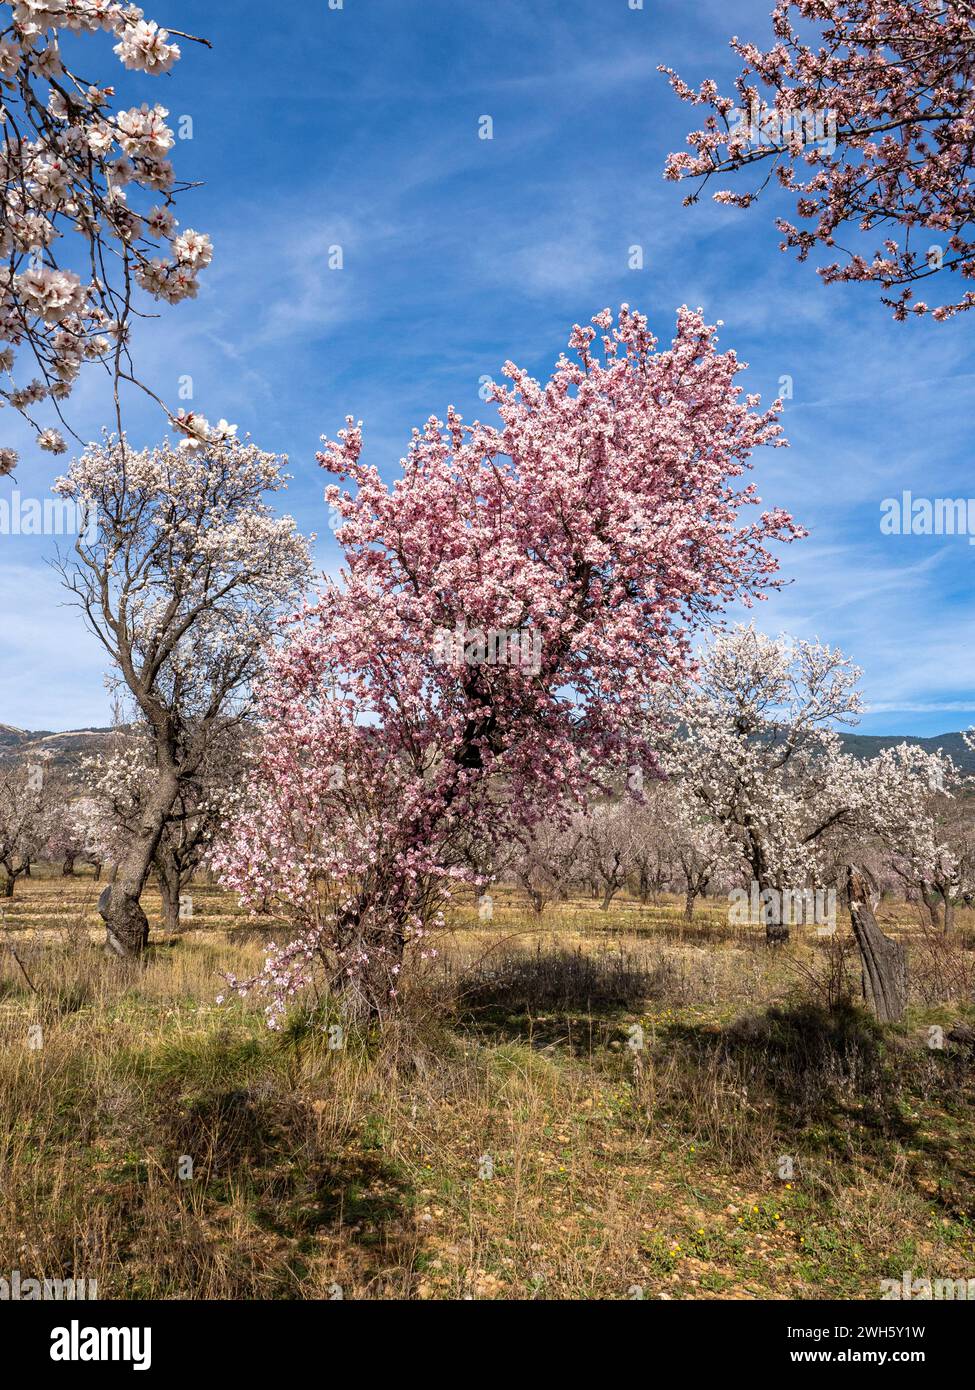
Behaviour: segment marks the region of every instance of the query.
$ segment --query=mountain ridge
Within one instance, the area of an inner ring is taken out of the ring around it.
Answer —
[[[41,730],[31,731],[0,723],[0,758],[17,757],[29,752],[53,754],[55,763],[66,761],[79,754],[95,752],[102,748],[113,729],[98,726],[62,731]],[[842,730],[840,734],[845,751],[862,761],[874,756],[885,749],[903,743],[916,745],[931,753],[940,749],[949,756],[960,770],[971,774],[975,773],[975,751],[968,748],[961,731],[949,732],[933,736],[893,735],[871,735]]]

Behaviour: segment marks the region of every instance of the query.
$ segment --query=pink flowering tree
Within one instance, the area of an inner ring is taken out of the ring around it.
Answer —
[[[401,474],[390,487],[361,457],[362,431],[351,421],[319,457],[334,481],[325,496],[343,519],[337,534],[345,565],[274,660],[262,700],[263,736],[242,809],[228,829],[219,863],[226,881],[254,906],[268,902],[294,925],[291,941],[272,949],[261,976],[232,986],[265,994],[269,1018],[276,1023],[295,996],[322,977],[354,1015],[380,1016],[396,997],[407,947],[425,951],[452,886],[478,879],[470,864],[470,840],[492,843],[607,790],[638,763],[651,775],[656,764],[642,713],[652,692],[689,669],[689,632],[735,598],[751,599],[776,581],[769,543],[801,534],[783,510],[761,512],[753,484],[742,480],[756,447],[782,443],[776,408],[765,412],[736,384],[740,366],[733,352],[718,352],[714,329],[686,307],[679,311],[674,342],[661,351],[642,317],[624,306],[616,323],[608,310],[571,334],[574,357],[561,357],[550,380],[542,384],[509,362],[503,370],[511,385],[493,387],[500,424],[465,423],[453,409],[414,432]]]
[[[213,257],[209,238],[191,229],[180,231],[173,211],[177,195],[190,185],[178,182],[168,156],[175,138],[162,105],[115,109],[111,83],[71,68],[59,42],[62,34],[111,36],[117,61],[126,69],[152,76],[169,72],[180,56],[180,45],[137,7],[108,0],[18,0],[0,5],[0,101],[3,107],[2,210],[0,217],[0,401],[21,413],[35,429],[39,447],[56,454],[65,452],[63,407],[85,363],[99,364],[114,382],[117,412],[121,381],[147,387],[136,378],[130,352],[132,323],[147,311],[139,306],[137,290],[147,291],[146,307],[154,300],[175,303],[197,294],[199,273]],[[19,460],[13,448],[1,447],[0,474],[11,472]],[[170,416],[176,428],[200,428],[197,417]],[[45,426],[36,415],[44,403],[53,410],[53,422]]]
[[[938,321],[975,305],[975,290],[956,286],[937,307],[915,298],[915,285],[936,275],[943,284],[949,271],[970,282],[975,276],[973,155],[975,151],[975,6],[971,0],[779,0],[772,13],[775,42],[767,51],[735,37],[730,45],[745,63],[733,96],[721,95],[713,78],[695,90],[664,67],[679,97],[710,110],[704,124],[686,137],[693,151],[669,155],[666,177],[701,181],[684,203],[694,203],[711,178],[731,174],[751,179],[741,191],[720,190],[714,200],[740,207],[752,206],[773,180],[795,197],[800,225],[779,218],[783,250],[793,249],[802,262],[820,247],[831,257],[818,271],[825,282],[872,282],[899,319],[931,312]]]

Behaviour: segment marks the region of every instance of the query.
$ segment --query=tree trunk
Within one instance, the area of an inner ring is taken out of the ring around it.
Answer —
[[[788,922],[783,920],[783,908],[784,894],[775,886],[765,882],[760,878],[758,879],[760,898],[766,891],[769,895],[769,901],[763,904],[766,928],[766,945],[782,945],[790,940],[790,928]]]
[[[15,877],[7,872],[0,886],[0,896],[7,898],[13,898]]]
[[[945,934],[950,934],[953,932],[955,923],[955,904],[950,895],[946,893],[944,896],[944,928]]]
[[[861,957],[864,995],[880,1022],[895,1022],[904,1017],[907,1001],[907,959],[904,944],[887,937],[879,928],[870,905],[868,884],[860,871],[851,865],[848,870],[848,891],[852,926]]]
[[[180,925],[180,892],[179,875],[171,870],[158,856],[155,866],[157,880],[162,901],[162,919],[165,929],[170,932],[178,932]]]
[[[940,930],[942,925],[941,916],[937,893],[927,881],[921,880],[921,895],[922,901],[927,910],[932,927],[936,930]]]
[[[102,896],[107,899],[102,913],[107,929],[107,946],[117,954],[126,957],[138,957],[144,950],[148,942],[149,922],[139,902],[161,839],[166,819],[173,807],[178,791],[176,772],[161,772],[147,804],[139,831],[130,842],[117,867],[117,872],[108,892]]]
[[[332,988],[341,1000],[344,1017],[355,1026],[368,1026],[394,1011],[405,949],[407,919],[402,903],[395,909],[384,908],[364,896],[342,912],[336,924],[336,943],[339,949],[339,967],[332,981]],[[356,967],[351,973],[342,962],[351,957],[360,959]]]
[[[67,877],[74,876],[75,855],[67,855],[64,859],[62,867],[62,877]]]
[[[697,894],[692,884],[688,883],[685,895],[684,920],[690,923],[693,919],[694,911],[694,905]]]

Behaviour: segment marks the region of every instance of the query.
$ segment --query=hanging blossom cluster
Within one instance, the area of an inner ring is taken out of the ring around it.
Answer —
[[[737,99],[720,94],[714,79],[706,79],[696,92],[671,69],[663,67],[680,98],[712,109],[703,126],[686,137],[694,152],[671,153],[665,167],[668,179],[702,178],[764,166],[762,185],[740,193],[725,189],[713,195],[717,202],[748,208],[773,179],[796,197],[801,226],[779,218],[783,250],[794,249],[802,262],[819,246],[834,252],[843,237],[889,231],[882,244],[864,254],[845,246],[845,260],[829,262],[818,270],[824,281],[878,283],[896,319],[930,313],[939,321],[975,306],[975,290],[964,290],[935,307],[913,297],[916,283],[951,270],[965,280],[975,279],[975,243],[971,230],[975,205],[975,5],[966,0],[781,0],[771,12],[776,42],[768,51],[734,37],[730,45],[746,64],[736,81]],[[810,24],[821,32],[808,43]],[[697,202],[699,191],[684,201]]]
[[[48,402],[64,426],[63,407],[85,363],[101,364],[114,380],[138,384],[129,351],[136,287],[155,299],[174,304],[197,295],[199,274],[213,259],[210,238],[192,229],[180,230],[173,211],[175,196],[190,185],[177,182],[169,155],[175,140],[161,104],[114,110],[112,85],[93,82],[68,67],[60,45],[61,32],[88,36],[103,31],[116,39],[113,51],[124,68],[149,75],[168,73],[180,56],[180,46],[139,8],[105,0],[20,0],[0,5],[0,175],[3,185],[0,225],[0,402],[20,412],[36,430],[38,447],[58,455],[67,449],[61,429],[37,425],[34,408]],[[15,449],[0,447],[0,475],[11,472],[19,461]],[[185,432],[192,441],[203,430],[198,416]]]
[[[101,859],[118,863],[147,806],[147,790],[153,778],[154,770],[151,745],[142,730],[116,734],[107,750],[81,757],[80,779],[87,792],[79,802],[73,803],[79,809],[79,826],[101,849]]]
[[[749,601],[777,582],[769,544],[803,534],[783,510],[759,511],[754,484],[742,481],[755,448],[782,443],[776,407],[763,412],[735,381],[741,368],[733,352],[718,352],[715,328],[682,307],[672,345],[660,350],[643,317],[624,305],[617,320],[606,309],[586,328],[577,326],[550,380],[542,384],[509,362],[503,370],[511,385],[493,387],[501,426],[466,422],[452,409],[414,432],[400,476],[391,487],[362,459],[362,430],[352,419],[319,457],[334,479],[325,498],[343,520],[335,536],[345,555],[342,574],[303,617],[273,664],[263,695],[261,746],[243,805],[220,856],[223,878],[250,904],[286,915],[298,929],[289,945],[271,953],[263,976],[236,986],[266,994],[274,1020],[325,963],[332,986],[373,1014],[384,1010],[399,989],[405,949],[435,927],[444,898],[459,881],[474,882],[468,847],[537,823],[603,788],[635,761],[654,767],[644,711],[652,690],[690,669],[690,631],[735,598]],[[478,643],[442,642],[443,633],[530,633],[537,662],[492,662]]]

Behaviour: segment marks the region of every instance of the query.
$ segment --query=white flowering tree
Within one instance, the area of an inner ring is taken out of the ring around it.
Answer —
[[[642,904],[656,903],[662,891],[675,880],[680,870],[675,851],[672,808],[673,790],[671,785],[656,779],[643,781],[642,775],[635,779],[631,773],[630,781],[636,781],[639,788],[639,797],[630,797],[629,812],[632,834],[630,850],[632,888]]]
[[[581,847],[581,856],[586,876],[598,891],[601,909],[607,911],[613,899],[626,884],[633,871],[635,838],[631,798],[595,804],[583,814],[581,824],[583,835]]]
[[[39,762],[23,759],[0,766],[0,891],[0,898],[12,898],[17,880],[29,872],[32,864],[41,858],[51,830],[51,799],[46,789],[43,765]]]
[[[874,760],[860,761],[845,753],[836,725],[855,723],[861,706],[858,669],[837,650],[818,643],[769,638],[747,625],[716,636],[702,656],[698,681],[670,702],[672,729],[665,756],[668,773],[689,790],[725,834],[762,895],[769,889],[766,923],[770,940],[787,939],[789,929],[774,911],[785,890],[819,888],[836,882],[839,868],[859,838],[875,836],[888,845],[904,845],[912,837],[920,847],[929,830],[927,804],[932,789],[943,785],[952,772],[950,760],[908,744],[887,750]]]
[[[100,876],[102,866],[111,856],[112,842],[108,832],[108,821],[104,808],[93,795],[79,794],[77,786],[70,780],[64,779],[55,786],[56,794],[51,808],[49,836],[45,846],[45,857],[61,865],[63,877],[73,876],[78,861],[94,866],[96,879]]]
[[[666,812],[669,822],[671,853],[676,872],[684,891],[684,919],[689,922],[693,920],[695,902],[700,897],[705,897],[718,881],[734,877],[741,864],[723,826],[715,820],[688,784],[678,779],[667,787]]]
[[[158,301],[173,303],[196,296],[199,274],[213,255],[209,238],[191,229],[180,231],[174,212],[176,197],[191,185],[178,182],[168,156],[176,139],[160,104],[115,109],[112,80],[96,79],[70,65],[60,42],[62,35],[107,35],[123,68],[150,76],[167,73],[180,57],[180,45],[137,7],[112,0],[17,0],[0,5],[0,94],[2,209],[0,216],[0,402],[16,410],[34,427],[39,447],[56,454],[65,452],[63,407],[85,363],[100,365],[113,383],[117,416],[122,382],[130,382],[158,397],[137,377],[131,355],[131,326]],[[0,446],[0,474],[11,472],[19,461],[14,448]],[[176,429],[200,430],[198,416],[169,415]],[[44,425],[37,413],[42,404],[52,411],[52,422]],[[205,43],[181,32],[176,38]]]
[[[844,756],[834,722],[854,722],[861,703],[855,686],[860,673],[840,653],[820,644],[771,639],[747,625],[716,636],[702,656],[697,682],[671,699],[668,710],[673,730],[665,755],[665,769],[696,799],[710,821],[719,825],[767,904],[766,924],[769,941],[788,939],[788,927],[776,909],[784,889],[805,888],[822,881],[822,856],[829,834],[850,823],[861,796],[855,762]]]
[[[206,743],[203,759],[194,775],[181,778],[176,798],[166,821],[152,862],[162,902],[162,924],[170,932],[178,929],[181,919],[181,900],[195,875],[205,863],[218,829],[232,810],[232,804],[244,775],[242,739],[236,723],[215,729]],[[84,776],[92,794],[86,799],[95,809],[92,818],[108,856],[116,863],[122,860],[131,841],[137,836],[156,781],[154,741],[146,724],[116,729],[110,750],[84,760]]]
[[[569,820],[549,819],[532,826],[516,829],[506,866],[527,897],[534,913],[540,915],[549,901],[567,897],[585,838],[584,826],[578,816]]]
[[[244,733],[237,724],[223,726],[208,743],[203,760],[194,777],[181,782],[179,793],[166,824],[154,860],[154,869],[162,900],[164,926],[171,931],[178,929],[181,919],[181,901],[194,878],[208,863],[215,840],[224,824],[233,817],[235,804],[246,773]]]
[[[791,892],[837,886],[849,895],[854,930],[863,961],[865,992],[882,1018],[900,1017],[906,1002],[906,962],[901,944],[884,937],[873,918],[862,855],[878,846],[910,857],[922,872],[931,873],[938,840],[929,805],[931,796],[949,785],[955,773],[949,758],[905,743],[862,762],[845,753],[834,725],[854,722],[860,709],[859,672],[839,651],[817,643],[770,638],[741,625],[714,638],[702,656],[698,680],[669,703],[672,731],[663,757],[668,772],[682,783],[726,834],[730,848],[759,889],[769,942],[787,940],[789,932],[782,910]]]
[[[901,882],[908,897],[921,905],[934,928],[950,933],[954,929],[955,909],[960,901],[970,900],[975,889],[975,809],[968,791],[949,758],[943,755],[931,755],[905,745],[899,751],[901,759],[917,761],[920,753],[923,771],[928,776],[928,794],[921,797],[921,808],[901,804],[894,790],[886,816],[894,831],[884,837],[885,864]]]
[[[306,544],[289,516],[276,517],[264,496],[286,486],[279,457],[237,441],[205,448],[185,439],[181,446],[135,451],[110,438],[103,445],[91,445],[54,487],[94,518],[60,565],[63,581],[113,664],[115,680],[147,728],[151,782],[135,813],[135,824],[121,855],[105,913],[111,947],[121,954],[138,954],[146,944],[149,925],[139,900],[178,802],[198,780],[211,751],[247,718],[254,681],[260,672],[280,616],[295,607],[312,574]]]

